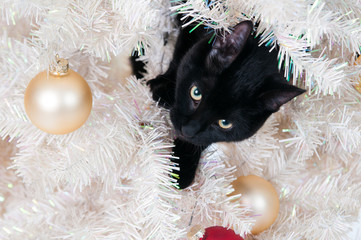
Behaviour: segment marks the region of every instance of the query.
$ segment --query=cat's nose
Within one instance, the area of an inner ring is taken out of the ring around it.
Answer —
[[[182,134],[186,137],[192,137],[196,135],[199,132],[200,128],[200,124],[196,121],[194,120],[190,120],[186,125],[182,126],[182,130],[181,128]]]

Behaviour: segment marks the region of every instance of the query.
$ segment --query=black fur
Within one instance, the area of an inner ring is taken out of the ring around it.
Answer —
[[[271,114],[279,110],[279,107],[305,91],[289,84],[280,73],[277,66],[277,53],[263,46],[258,47],[258,40],[250,36],[253,26],[249,20],[240,23],[234,27],[233,31],[224,37],[218,36],[213,43],[208,43],[212,35],[201,26],[189,33],[193,26],[182,29],[176,44],[173,58],[167,71],[147,83],[152,91],[154,100],[159,102],[162,106],[170,109],[170,115],[177,137],[175,141],[174,155],[180,158],[176,162],[180,164],[179,178],[178,182],[181,189],[190,185],[193,181],[201,153],[206,147],[215,142],[226,141],[240,141],[250,137],[260,128]],[[191,99],[190,93],[192,86],[197,86],[203,98],[199,101]],[[219,121],[223,119],[233,124],[229,129],[220,128]]]
[[[138,79],[143,78],[143,74],[146,72],[145,67],[145,63],[141,61],[138,61],[138,56],[141,54],[138,51],[134,51],[130,58],[130,63],[132,67],[133,71],[133,73]]]

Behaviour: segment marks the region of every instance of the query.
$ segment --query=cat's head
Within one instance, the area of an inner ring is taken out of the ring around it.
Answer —
[[[251,22],[245,21],[235,26],[233,31],[224,37],[217,38],[213,44],[208,44],[208,38],[199,41],[185,54],[178,68],[176,83],[175,102],[171,110],[171,119],[178,137],[182,139],[197,145],[208,145],[215,142],[226,141],[241,141],[251,136],[262,126],[266,119],[282,105],[303,92],[303,90],[288,84],[279,73],[277,67],[277,59],[269,59],[268,52],[251,43],[255,41],[249,38],[253,26]]]

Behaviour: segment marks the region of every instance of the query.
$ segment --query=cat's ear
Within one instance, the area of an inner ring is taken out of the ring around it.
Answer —
[[[286,83],[281,83],[277,81],[268,81],[267,86],[267,87],[259,96],[259,98],[263,105],[265,109],[266,110],[272,112],[277,112],[281,106],[291,100],[295,97],[305,92],[305,90],[292,85],[290,85]]]
[[[253,28],[253,23],[250,21],[243,21],[235,26],[232,32],[228,33],[223,37],[217,37],[212,46],[212,48],[207,59],[207,66],[211,69],[215,71],[221,71],[226,68],[232,63],[242,50],[244,47],[251,32]]]

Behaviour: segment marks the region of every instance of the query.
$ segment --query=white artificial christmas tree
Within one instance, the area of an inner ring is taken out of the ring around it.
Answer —
[[[356,0],[338,1],[306,0],[251,1],[239,0],[209,1],[198,0],[178,1],[154,0],[90,0],[64,1],[42,0],[3,0],[0,4],[0,135],[3,139],[0,146],[0,239],[186,239],[187,233],[195,225],[228,227],[247,239],[273,240],[312,240],[349,239],[348,235],[361,207],[361,94],[354,87],[361,77],[361,64],[355,64],[356,55],[361,52],[361,3]],[[186,14],[196,23],[201,23],[217,30],[220,34],[239,22],[248,19],[259,23],[256,34],[261,35],[262,42],[279,53],[279,65],[285,68],[285,77],[294,84],[307,89],[307,93],[283,107],[269,118],[263,127],[251,138],[237,143],[217,143],[208,148],[202,157],[194,184],[184,190],[177,190],[169,173],[176,167],[171,163],[172,129],[167,112],[152,101],[148,87],[141,81],[130,75],[125,59],[135,50],[145,49],[143,60],[147,62],[145,79],[149,80],[166,70],[171,57],[178,30],[173,17],[178,13]],[[51,135],[36,128],[26,116],[24,106],[24,93],[28,84],[36,74],[47,69],[57,54],[69,60],[71,68],[83,76],[91,87],[93,98],[93,108],[89,119],[80,129],[65,135]],[[238,177],[251,174],[260,176],[273,184],[280,197],[280,211],[275,223],[267,230],[255,236],[250,234],[254,220],[249,208],[231,201],[232,181]]]

